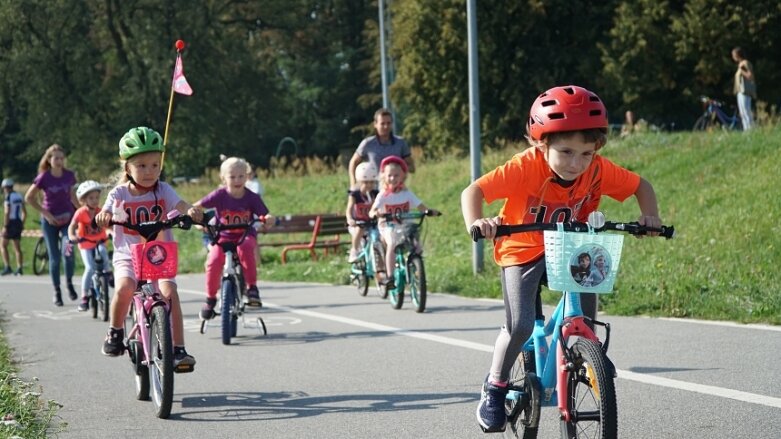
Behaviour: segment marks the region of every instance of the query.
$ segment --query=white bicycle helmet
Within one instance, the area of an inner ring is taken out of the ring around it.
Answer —
[[[76,193],[77,199],[81,200],[84,196],[93,191],[102,191],[103,188],[101,184],[93,180],[88,180],[81,183],[78,187]]]
[[[14,183],[14,181],[13,180],[9,178],[6,178],[2,180],[2,184],[1,187],[13,187]]]
[[[356,168],[355,173],[355,177],[357,182],[368,181],[374,181],[378,180],[378,172],[375,166],[371,163],[367,162],[364,162],[359,164]]]

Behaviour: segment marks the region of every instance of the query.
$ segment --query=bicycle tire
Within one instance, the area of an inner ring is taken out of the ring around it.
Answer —
[[[404,301],[404,290],[405,286],[404,284],[405,280],[403,276],[400,275],[401,270],[400,266],[397,266],[393,274],[395,285],[393,289],[388,290],[388,299],[393,309],[397,310],[402,308]]]
[[[381,282],[381,278],[380,273],[385,273],[385,265],[384,254],[378,241],[374,243],[376,244],[372,248],[373,261],[375,276],[375,281],[378,294],[382,299],[386,299],[388,296],[388,291],[386,287]]]
[[[707,114],[702,114],[697,120],[693,126],[693,131],[704,131],[708,127],[710,119],[710,116]]]
[[[153,307],[150,320],[151,363],[150,371],[152,388],[152,394],[157,418],[167,419],[170,415],[173,400],[174,380],[174,362],[173,345],[170,320],[165,308],[161,304]]]
[[[574,367],[566,373],[567,408],[572,416],[569,422],[563,419],[560,422],[561,438],[588,438],[613,439],[617,437],[617,407],[614,378],[609,372],[606,360],[599,344],[595,341],[581,338],[573,345],[572,350]]]
[[[48,271],[48,249],[47,249],[45,240],[42,236],[37,242],[35,246],[33,260],[33,271],[35,275],[39,275],[44,273],[44,272]]]
[[[422,258],[416,254],[410,256],[407,262],[407,269],[409,281],[409,294],[416,312],[421,313],[425,311],[427,298],[427,290],[426,277],[424,265]]]
[[[136,395],[137,400],[146,401],[150,399],[150,375],[148,367],[143,364],[144,356],[143,354],[141,340],[137,338],[128,341],[129,355],[132,364],[133,364]]]
[[[88,300],[89,306],[91,309],[92,313],[92,317],[93,319],[97,319],[98,315],[98,301],[96,297],[96,293],[94,287],[90,290],[90,294]]]
[[[231,338],[233,333],[232,328],[232,315],[233,313],[231,308],[235,306],[236,286],[231,279],[226,279],[222,281],[221,298],[221,331],[222,343],[228,346],[231,342]]]
[[[109,320],[110,312],[109,282],[108,276],[104,272],[99,278],[99,291],[100,293],[98,302],[100,307],[101,317],[103,322],[107,322]]]
[[[352,282],[356,287],[360,296],[365,296],[368,294],[369,286],[368,276],[366,272],[366,264],[362,256],[360,259],[352,264],[351,271]]]

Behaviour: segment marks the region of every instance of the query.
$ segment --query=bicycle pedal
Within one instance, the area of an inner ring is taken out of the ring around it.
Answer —
[[[174,370],[175,373],[189,373],[194,371],[194,365],[178,365]]]

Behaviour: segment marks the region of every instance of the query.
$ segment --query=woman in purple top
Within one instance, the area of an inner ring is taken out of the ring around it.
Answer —
[[[65,152],[59,144],[53,144],[46,151],[39,163],[38,174],[26,194],[24,200],[41,214],[41,225],[49,257],[49,271],[54,287],[54,305],[63,306],[60,282],[60,261],[62,257],[58,243],[63,239],[67,239],[67,229],[78,203],[73,189],[77,182],[75,173],[65,168]],[[76,300],[78,297],[72,283],[72,279],[74,272],[74,257],[73,252],[65,253],[65,271],[70,300]],[[39,193],[43,193],[43,202],[39,203]]]

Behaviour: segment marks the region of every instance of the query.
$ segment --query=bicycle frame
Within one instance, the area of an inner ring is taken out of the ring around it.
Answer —
[[[723,108],[724,104],[714,99],[703,96],[701,99],[705,107],[704,113],[703,114],[695,125],[695,129],[704,129],[715,124],[717,119],[722,127],[732,130],[735,129],[740,129],[740,118],[736,111],[731,116],[726,113]]]
[[[155,307],[162,306],[168,318],[169,325],[173,330],[173,325],[170,318],[170,304],[162,295],[154,280],[143,284],[141,280],[140,284],[133,296],[134,324],[127,336],[128,340],[132,342],[139,335],[143,350],[143,357],[142,364],[148,367],[152,365],[152,346],[148,321]]]
[[[354,263],[351,266],[351,273],[353,278],[361,275],[365,275],[367,279],[376,278],[377,271],[383,271],[385,267],[379,267],[383,270],[377,270],[374,251],[375,247],[379,247],[379,251],[382,251],[384,257],[384,250],[379,236],[379,232],[374,221],[357,221],[356,225],[362,229],[364,234],[363,241],[363,245],[358,255],[357,260],[363,263],[362,267]]]
[[[523,347],[523,351],[534,351],[535,364],[541,386],[544,393],[541,403],[546,406],[557,405],[562,417],[568,422],[571,418],[566,402],[566,365],[571,355],[566,341],[573,337],[580,337],[599,342],[599,339],[587,323],[580,304],[580,293],[570,292],[564,292],[561,299],[547,323],[543,318],[536,319],[533,333]],[[591,321],[595,324],[604,326],[607,332],[603,348],[603,354],[609,345],[610,329],[609,324],[596,321]],[[518,395],[509,391],[507,399],[517,399]],[[549,347],[556,346],[556,355],[549,355]],[[551,337],[550,345],[546,342],[548,337]]]

